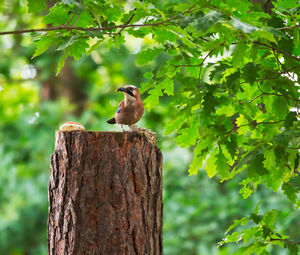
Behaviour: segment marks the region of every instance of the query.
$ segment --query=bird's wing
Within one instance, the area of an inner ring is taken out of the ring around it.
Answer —
[[[124,105],[124,101],[125,100],[121,101],[118,107],[117,112],[118,114],[120,112]]]

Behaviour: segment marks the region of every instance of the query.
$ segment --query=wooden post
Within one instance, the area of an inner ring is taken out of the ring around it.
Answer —
[[[51,171],[49,183],[48,255],[108,255],[112,254],[119,255],[125,254],[132,255],[163,255],[162,234],[162,154],[156,146],[155,135],[150,137],[144,133],[132,132],[96,132],[76,131],[68,132],[56,131],[55,153],[51,155]]]

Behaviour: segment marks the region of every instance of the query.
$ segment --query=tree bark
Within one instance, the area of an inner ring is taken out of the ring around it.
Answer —
[[[51,158],[51,172],[49,182],[49,208],[48,231],[48,251],[50,255],[68,255],[77,254],[106,255],[114,254],[119,255],[125,254],[138,255],[152,254],[157,255],[163,254],[162,239],[162,155],[154,142],[149,140],[143,133],[133,132],[122,133],[118,132],[92,132],[78,131],[66,132],[56,131],[55,151]]]

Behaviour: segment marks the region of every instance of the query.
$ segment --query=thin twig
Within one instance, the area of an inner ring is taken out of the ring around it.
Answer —
[[[129,24],[135,15],[136,7],[133,11],[132,15],[130,17],[125,24],[125,25],[129,25]],[[124,27],[122,28],[121,28],[117,34],[116,33],[116,37],[118,34],[120,38],[121,35],[121,32],[126,28]]]
[[[73,19],[75,14],[73,13],[68,21],[64,26],[68,26],[71,22]]]
[[[274,241],[278,241],[287,242],[293,244],[300,244],[300,241],[294,241],[287,239],[272,238],[271,237],[270,242]]]
[[[257,125],[264,124],[277,124],[286,120],[278,120],[280,121],[268,122],[262,121],[264,122],[258,122],[254,121],[250,123],[241,125],[233,128],[234,129],[229,130],[226,134],[227,135],[237,130],[242,127],[247,126],[254,126],[256,128]]]
[[[273,48],[272,50],[278,64],[280,64],[280,65],[285,72],[286,70],[287,75],[292,79],[294,79],[290,74],[285,67],[281,62],[278,57],[278,56]],[[278,68],[280,71],[279,65]]]
[[[298,25],[288,26],[290,27],[285,27],[277,28],[277,30],[281,30],[290,29],[298,27],[300,27],[300,24],[296,24]]]
[[[216,48],[217,46],[215,47],[209,51],[209,52],[204,58],[200,64],[200,68],[198,78],[198,82],[197,86],[201,85],[200,84],[201,73],[202,71],[203,65],[205,61]]]
[[[269,95],[280,96],[285,97],[291,100],[298,102],[300,101],[299,99],[293,98],[286,95],[274,93],[267,92],[263,91],[259,85],[258,81],[257,83],[258,88],[262,93],[264,95]],[[293,96],[292,93],[291,95]]]
[[[263,96],[264,94],[265,93],[261,94],[255,97],[250,100],[246,101],[241,101],[238,103],[243,104],[250,103]]]
[[[300,65],[298,65],[286,70],[287,71],[283,71],[276,74],[276,76],[271,76],[255,80],[255,82],[260,82],[266,80],[278,79],[280,75],[285,74],[288,72],[292,71],[292,70],[300,68]],[[241,82],[243,83],[239,83],[241,84],[248,83],[246,82]]]
[[[163,21],[159,22],[144,24],[125,24],[113,26],[96,27],[92,27],[86,28],[74,26],[60,26],[43,28],[33,29],[24,29],[9,31],[0,32],[0,35],[17,34],[29,33],[34,32],[41,32],[54,31],[65,30],[69,31],[73,30],[86,31],[96,31],[111,30],[120,28],[139,27],[144,27],[159,26],[169,22],[180,18],[180,15],[176,15],[172,17]],[[183,14],[190,13],[199,9],[201,8],[199,8],[191,9],[196,5],[192,5],[190,8],[180,14]]]
[[[267,44],[256,41],[255,41],[252,43],[259,45],[269,48],[283,54],[292,58],[295,59],[295,60],[300,62],[300,59],[295,56],[288,53],[272,46],[268,45]]]
[[[176,68],[181,67],[198,67],[202,65],[200,64],[188,64],[176,65],[170,64]]]
[[[293,97],[290,97],[286,95],[274,93],[267,92],[263,91],[259,85],[259,82],[257,81],[256,80],[258,88],[262,93],[264,95],[269,95],[282,96],[294,101],[299,102],[300,100],[294,97],[294,95],[288,91],[287,92]],[[287,72],[289,71],[284,71]]]
[[[177,65],[169,64],[172,65],[174,67],[174,71],[173,69],[172,73],[176,71],[178,69],[176,68],[183,67],[200,67],[200,72],[198,73],[201,73],[202,67],[204,62],[215,49],[217,47],[214,47],[204,58],[201,62],[200,64],[187,64]]]

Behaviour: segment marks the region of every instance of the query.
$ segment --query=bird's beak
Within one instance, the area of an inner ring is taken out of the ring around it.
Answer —
[[[130,95],[130,96],[134,97],[133,93],[128,89],[126,89],[122,87],[118,89],[117,88],[117,92],[122,91],[120,92],[124,92]]]
[[[127,92],[125,88],[121,87],[122,88],[118,88],[117,91],[117,92],[121,91],[122,92]]]

